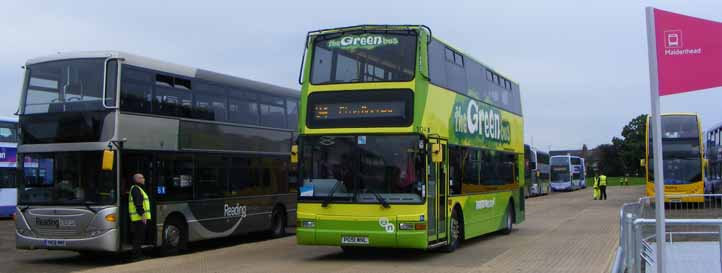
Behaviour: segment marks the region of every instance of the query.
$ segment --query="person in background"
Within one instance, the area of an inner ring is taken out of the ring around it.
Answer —
[[[131,226],[133,231],[133,238],[132,243],[133,247],[131,261],[138,261],[144,259],[142,252],[141,245],[144,241],[145,237],[147,222],[151,219],[150,206],[150,200],[143,188],[145,184],[145,179],[142,173],[136,173],[133,177],[134,184],[130,187],[129,202],[129,214],[131,222]]]
[[[601,199],[600,196],[599,180],[599,176],[594,176],[593,179],[593,198],[594,200],[598,200]]]
[[[607,189],[607,178],[603,173],[599,175],[599,182],[600,196],[600,200],[606,200],[607,198],[606,187]]]

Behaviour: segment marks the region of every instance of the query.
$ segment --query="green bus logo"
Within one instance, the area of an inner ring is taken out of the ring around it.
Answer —
[[[456,134],[468,135],[481,137],[486,140],[503,143],[510,143],[511,139],[511,127],[509,122],[503,119],[501,111],[488,107],[473,100],[469,100],[464,107],[463,103],[457,104],[454,108],[454,130]]]
[[[328,48],[335,49],[335,48],[348,50],[355,49],[363,49],[370,50],[382,46],[397,45],[399,42],[398,38],[394,37],[387,37],[383,35],[373,34],[364,34],[362,35],[350,35],[341,37],[337,39],[329,40],[327,44]]]

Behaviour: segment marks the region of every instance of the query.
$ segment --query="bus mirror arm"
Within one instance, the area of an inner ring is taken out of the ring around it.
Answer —
[[[292,145],[291,148],[290,156],[291,156],[290,160],[292,164],[297,164],[299,160],[298,157],[298,145]]]

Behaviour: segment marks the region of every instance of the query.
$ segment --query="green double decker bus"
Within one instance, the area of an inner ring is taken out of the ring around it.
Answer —
[[[370,247],[455,250],[462,240],[497,231],[510,234],[513,224],[524,221],[524,172],[523,119],[518,84],[435,37],[428,27],[420,25],[364,25],[308,32],[300,80],[302,86],[299,117],[299,136],[290,153],[298,171],[297,240],[299,244],[340,246],[345,250]]]

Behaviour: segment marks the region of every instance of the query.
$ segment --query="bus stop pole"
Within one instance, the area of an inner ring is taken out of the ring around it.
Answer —
[[[647,7],[645,11],[646,12],[648,47],[650,82],[650,92],[652,116],[653,152],[653,162],[655,195],[656,233],[656,261],[657,273],[665,273],[665,263],[664,259],[666,238],[665,222],[664,189],[664,180],[662,159],[662,142],[659,87],[656,39],[655,31],[654,10],[652,7]],[[641,238],[636,239],[641,241]]]

